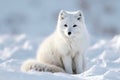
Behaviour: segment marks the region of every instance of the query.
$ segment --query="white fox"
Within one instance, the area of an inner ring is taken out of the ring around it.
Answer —
[[[89,42],[89,35],[84,21],[84,17],[82,12],[80,11],[75,11],[73,12],[61,10],[59,14],[58,21],[56,29],[53,34],[43,41],[43,42],[40,46],[38,50],[37,57],[37,59],[35,60],[28,60],[24,62],[21,68],[22,70],[26,72],[30,70],[49,72],[63,72],[73,74],[73,73],[78,74],[84,71],[85,69],[85,65],[84,54],[88,46]]]

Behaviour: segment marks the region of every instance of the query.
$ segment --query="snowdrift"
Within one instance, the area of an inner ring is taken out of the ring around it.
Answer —
[[[75,75],[68,74],[62,73],[55,73],[43,72],[39,72],[31,71],[27,73],[24,73],[20,71],[20,67],[23,61],[24,61],[29,58],[35,58],[36,52],[38,46],[44,38],[45,37],[37,38],[34,40],[31,38],[23,34],[21,35],[14,35],[16,36],[4,35],[0,36],[0,80],[8,80],[9,77],[9,80],[120,80],[120,35],[116,36],[112,39],[110,40],[106,40],[102,39],[94,41],[95,42],[91,45],[86,54],[87,69],[84,73]]]

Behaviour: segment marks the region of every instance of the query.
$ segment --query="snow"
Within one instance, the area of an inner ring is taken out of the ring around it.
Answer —
[[[35,39],[39,41],[34,41],[34,40],[29,38],[27,35],[23,34],[19,35],[16,35],[0,36],[1,40],[3,39],[2,43],[0,43],[1,47],[4,46],[3,48],[0,48],[0,80],[7,80],[9,76],[9,80],[47,80],[85,80],[119,80],[120,78],[120,42],[119,44],[120,39],[120,35],[118,35],[109,40],[106,40],[100,39],[91,44],[86,54],[87,69],[84,73],[78,74],[73,74],[57,73],[43,72],[39,72],[31,71],[27,73],[21,72],[20,67],[23,61],[30,58],[35,58],[37,47],[39,43],[40,40],[41,42],[44,38],[45,37],[36,39],[38,38]]]

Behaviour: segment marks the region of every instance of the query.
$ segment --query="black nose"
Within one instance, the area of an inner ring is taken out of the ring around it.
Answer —
[[[68,35],[71,35],[71,32],[68,32]]]

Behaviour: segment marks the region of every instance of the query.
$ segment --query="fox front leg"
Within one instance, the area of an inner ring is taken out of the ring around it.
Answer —
[[[78,74],[82,73],[85,69],[85,62],[83,53],[80,53],[76,54],[76,55],[74,59],[75,60],[76,72]]]
[[[63,56],[62,59],[63,63],[66,73],[68,73],[72,74],[73,73],[72,68],[72,59],[70,55],[65,55],[67,56]]]

